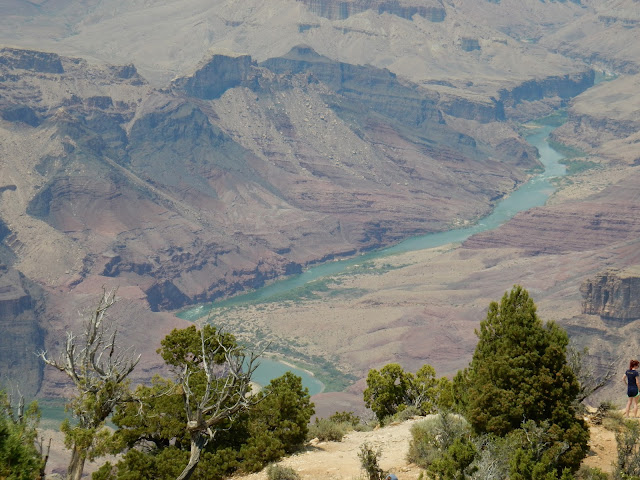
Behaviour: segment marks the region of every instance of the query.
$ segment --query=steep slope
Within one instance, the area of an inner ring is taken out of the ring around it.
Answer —
[[[101,284],[118,284],[132,301],[143,301],[153,311],[172,309],[225,296],[299,270],[310,263],[378,247],[418,233],[447,229],[452,223],[469,221],[486,214],[494,203],[526,178],[528,169],[538,167],[534,152],[511,130],[483,117],[487,129],[509,137],[508,148],[477,140],[447,123],[439,94],[401,80],[387,70],[337,63],[301,46],[286,57],[258,65],[248,56],[214,55],[205,59],[192,74],[175,80],[168,89],[150,87],[133,66],[93,65],[81,59],[7,47],[0,51],[2,98],[0,102],[2,146],[0,218],[3,222],[7,264],[55,295],[85,295]],[[32,328],[39,328],[61,310],[50,308]]]
[[[168,310],[229,295],[315,263],[386,245],[415,234],[443,230],[477,220],[539,167],[534,152],[519,135],[514,123],[568,107],[568,123],[555,133],[555,139],[582,149],[603,172],[591,171],[563,183],[551,206],[521,215],[500,230],[468,240],[459,256],[439,268],[483,257],[472,265],[500,265],[503,249],[531,260],[531,270],[543,276],[552,263],[575,262],[576,274],[543,290],[551,306],[576,297],[580,274],[590,274],[607,262],[615,266],[634,259],[627,249],[638,235],[636,204],[637,79],[629,75],[593,88],[596,67],[634,73],[637,30],[632,1],[595,0],[578,2],[435,0],[264,1],[204,0],[105,1],[94,4],[72,0],[33,3],[17,0],[0,7],[0,41],[12,46],[0,50],[0,259],[13,286],[22,274],[33,305],[43,305],[42,313],[29,318],[23,339],[44,328],[50,335],[29,345],[55,346],[66,328],[77,325],[75,310],[103,285],[120,285],[138,320],[128,327],[148,355],[147,374],[159,364],[153,355],[159,336],[178,321],[168,315],[142,312]],[[415,365],[434,356],[450,372],[464,363],[478,311],[490,295],[483,290],[460,311],[452,303],[464,303],[455,292],[435,313],[459,326],[460,336],[446,337],[447,321],[429,323],[416,335],[410,325],[428,318],[428,311],[403,313],[396,344],[407,348],[395,358],[391,348],[372,351],[368,342],[340,354],[355,359],[360,369],[393,358]],[[467,272],[472,285],[492,283],[487,289],[497,296],[523,273]],[[50,393],[61,386],[53,379],[46,387]]]
[[[493,202],[511,190],[537,162],[524,143],[517,166],[510,166],[511,158],[447,126],[438,107],[438,95],[402,84],[389,72],[352,67],[324,62],[325,67],[341,69],[343,79],[338,85],[311,67],[294,72],[275,67],[285,60],[264,64],[275,72],[254,65],[244,57],[211,57],[193,76],[173,82],[174,93],[151,89],[131,67],[92,67],[78,60],[50,55],[49,63],[38,65],[44,54],[5,49],[7,72],[21,72],[5,82],[2,110],[7,129],[49,139],[46,149],[33,152],[30,194],[17,178],[12,180],[19,188],[4,195],[23,195],[24,211],[32,220],[54,230],[78,250],[75,265],[67,265],[71,288],[92,275],[125,278],[142,287],[153,310],[171,308],[224,295],[301,268],[305,264],[325,257],[376,247],[415,233],[445,229],[453,217],[467,220],[485,214]],[[41,281],[50,273],[41,263],[33,274]],[[199,90],[195,82],[219,88],[217,92]],[[92,86],[92,79],[101,74],[102,85]],[[383,83],[378,88],[372,84],[376,74]],[[24,241],[20,229],[15,230],[18,241]],[[359,82],[368,77],[369,89]],[[224,75],[222,64],[232,70]]]

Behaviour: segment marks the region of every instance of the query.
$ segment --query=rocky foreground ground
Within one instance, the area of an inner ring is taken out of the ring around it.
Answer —
[[[278,465],[289,467],[295,470],[303,480],[325,479],[330,480],[358,480],[366,478],[358,457],[361,445],[366,443],[375,449],[381,451],[380,466],[385,470],[396,474],[399,480],[417,480],[420,476],[422,469],[406,460],[411,438],[410,428],[417,422],[421,421],[424,417],[417,417],[411,420],[366,432],[352,432],[346,435],[341,442],[320,442],[315,438],[301,452],[282,460]],[[583,461],[586,466],[598,468],[605,472],[612,473],[616,455],[615,433],[600,425],[590,425],[591,438],[589,456]],[[67,459],[66,452],[54,447],[47,472],[63,473]],[[266,470],[253,474],[233,477],[237,480],[263,480],[267,479]],[[59,433],[48,431],[44,435],[54,435],[54,444],[62,445],[62,439]],[[88,463],[85,473],[93,471],[98,467],[99,463]],[[50,480],[57,478],[50,474]]]

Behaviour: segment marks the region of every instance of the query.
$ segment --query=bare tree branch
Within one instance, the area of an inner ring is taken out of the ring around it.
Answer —
[[[234,342],[230,344],[225,343],[225,334],[221,331],[216,332],[213,336],[205,338],[204,329],[200,329],[200,360],[197,364],[187,363],[179,374],[177,383],[181,386],[187,418],[187,426],[191,439],[191,455],[187,465],[177,480],[186,480],[190,478],[199,461],[201,452],[214,437],[219,425],[226,420],[233,418],[237,413],[247,410],[260,400],[251,395],[251,377],[259,365],[258,359],[261,354],[251,353],[248,357],[243,349]]]
[[[121,349],[117,346],[117,329],[110,330],[105,322],[108,309],[116,302],[116,289],[108,290],[104,289],[97,306],[89,314],[84,324],[84,334],[80,338],[68,331],[65,346],[57,360],[49,356],[47,351],[38,352],[38,356],[47,364],[66,374],[73,381],[78,393],[71,405],[74,415],[78,420],[77,425],[70,430],[89,431],[100,428],[117,405],[129,399],[130,395],[126,380],[140,360],[140,355],[135,356],[132,347]],[[79,480],[82,475],[84,462],[93,447],[92,443],[80,445],[74,438],[70,440],[73,445],[72,456],[68,472],[70,479]]]
[[[567,362],[572,369],[580,384],[580,391],[576,400],[578,403],[582,402],[591,395],[605,386],[614,376],[616,372],[616,368],[620,361],[619,357],[614,358],[605,364],[597,367],[594,360],[594,357],[589,355],[589,351],[587,347],[580,349],[574,344],[570,343],[567,348]]]

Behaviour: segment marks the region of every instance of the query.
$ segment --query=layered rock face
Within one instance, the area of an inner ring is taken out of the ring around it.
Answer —
[[[176,88],[184,90],[189,96],[207,100],[218,98],[228,89],[239,86],[246,82],[251,73],[252,67],[254,63],[249,55],[238,56],[233,58],[225,55],[214,55],[200,66],[192,76],[180,78],[172,83]]]
[[[373,10],[380,14],[387,13],[411,20],[414,15],[419,15],[433,22],[443,22],[446,16],[446,11],[441,0],[431,0],[427,2],[417,2],[413,0],[392,1],[380,0],[301,0],[314,14],[334,20],[339,19],[345,19],[353,15],[369,10]]]
[[[560,76],[553,76],[542,79],[533,79],[522,83],[514,88],[500,91],[500,100],[506,109],[514,109],[520,102],[540,100],[549,97],[556,97],[566,100],[577,96],[594,85],[595,72],[591,69],[587,69],[582,72]]]
[[[603,318],[630,321],[640,319],[640,267],[636,266],[623,270],[611,270],[599,273],[595,277],[585,280],[580,289],[583,299],[583,313],[591,315],[599,315]]]
[[[0,48],[0,64],[11,70],[17,69],[43,73],[63,73],[63,69],[60,56],[54,53],[30,51],[19,49],[18,48]]]
[[[0,332],[0,386],[13,392],[18,391],[29,398],[37,393],[43,376],[43,365],[35,355],[44,348],[44,333],[39,317],[42,312],[42,294],[35,285],[27,286],[29,282],[19,272],[4,265],[0,264]],[[31,290],[35,292],[35,297],[31,295]]]
[[[495,230],[474,235],[464,243],[464,248],[519,248],[527,251],[529,255],[570,253],[603,248],[619,242],[634,242],[640,235],[640,205],[635,201],[640,172],[631,171],[625,179],[585,201],[535,208],[517,215],[511,221]]]
[[[596,11],[582,19],[579,23],[567,25],[548,37],[542,39],[542,43],[553,47],[565,55],[586,59],[593,64],[602,65],[613,71],[628,74],[636,74],[640,72],[640,59],[638,55],[640,48],[635,40],[640,32],[640,13],[637,0],[593,2],[592,8]],[[589,31],[589,36],[581,35],[580,31]]]
[[[18,130],[48,142],[23,165],[32,168],[30,176],[18,178],[6,171],[14,186],[5,193],[9,201],[21,195],[31,228],[51,228],[62,242],[74,245],[66,250],[75,264],[53,270],[69,277],[68,288],[75,288],[95,277],[115,278],[141,287],[152,310],[174,309],[256,287],[275,277],[296,272],[310,263],[385,245],[414,234],[446,229],[454,217],[470,219],[487,213],[493,203],[525,178],[524,170],[538,165],[532,152],[512,161],[513,145],[494,148],[445,123],[439,94],[402,81],[387,70],[336,62],[300,46],[286,56],[258,65],[247,56],[210,56],[189,76],[174,80],[170,90],[153,89],[131,67],[91,66],[80,60],[58,57],[63,73],[35,71],[43,54],[11,51],[4,63],[3,119]],[[24,106],[37,121],[11,114],[18,103]],[[16,242],[27,245],[26,227],[15,231]],[[20,223],[18,203],[5,214]],[[48,274],[45,268],[35,276],[42,281]],[[99,76],[102,84],[89,86]]]
[[[599,6],[529,0],[520,2],[347,0],[341,1],[245,0],[212,0],[207,5],[159,0],[145,6],[143,22],[137,2],[115,4],[108,0],[92,7],[70,0],[57,12],[45,5],[0,15],[0,36],[9,44],[36,45],[97,59],[110,58],[121,66],[100,65],[60,54],[6,47],[0,54],[0,260],[47,291],[48,347],[63,338],[65,329],[77,326],[70,313],[104,285],[120,285],[123,296],[138,306],[127,328],[152,354],[171,322],[160,312],[231,295],[318,262],[364,252],[417,234],[445,230],[480,218],[539,167],[535,154],[508,121],[544,115],[593,84],[592,66],[557,53],[572,50],[581,37],[564,31],[572,46],[552,34],[557,30],[592,16]],[[617,194],[522,215],[496,233],[474,237],[465,248],[520,247],[529,255],[562,254],[604,247],[614,238],[632,242],[640,230],[633,198],[637,179],[632,173]],[[588,140],[599,125],[617,126],[611,141],[627,140],[630,153],[634,139],[619,132],[632,114],[605,120],[578,110],[589,101],[576,100],[570,112],[571,125]],[[40,300],[30,288],[22,287],[36,306]],[[620,22],[607,19],[602,28],[618,28]]]
[[[637,148],[638,136],[640,125],[637,113],[640,108],[640,97],[629,93],[640,89],[640,75],[631,75],[603,81],[584,94],[576,97],[568,111],[568,118],[566,123],[554,132],[554,139],[575,147],[589,155],[597,155],[607,163],[633,165],[640,165],[640,153]]]

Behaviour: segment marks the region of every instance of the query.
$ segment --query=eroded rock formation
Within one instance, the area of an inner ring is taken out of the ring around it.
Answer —
[[[640,266],[636,266],[621,270],[609,270],[599,273],[595,277],[585,280],[580,289],[583,299],[583,313],[593,315],[599,315],[604,318],[628,321],[640,319]]]
[[[386,69],[335,62],[305,47],[297,47],[286,56],[257,65],[249,56],[212,55],[192,74],[174,81],[170,90],[150,88],[131,66],[92,66],[81,60],[58,57],[63,71],[31,74],[28,67],[43,56],[38,52],[10,53],[9,58],[20,57],[22,63],[0,62],[6,74],[3,114],[10,116],[19,100],[39,121],[28,126],[51,140],[46,149],[33,155],[35,177],[17,179],[20,193],[28,191],[25,214],[49,226],[79,249],[76,266],[68,269],[73,288],[96,275],[134,283],[143,289],[152,310],[174,309],[260,286],[267,280],[297,271],[316,261],[379,247],[413,234],[446,229],[454,215],[472,219],[489,211],[492,204],[525,178],[525,170],[538,164],[524,142],[514,137],[494,148],[445,123],[440,94],[402,81]],[[463,109],[471,117],[474,107],[452,108],[444,112],[450,116]],[[17,242],[27,242],[19,228],[14,234]],[[100,76],[103,86],[87,86]],[[259,125],[263,133],[258,137],[252,125]],[[19,192],[6,191],[7,201]]]
[[[439,22],[444,21],[447,13],[441,0],[417,1],[411,0],[303,0],[299,0],[304,3],[314,14],[331,19],[345,19],[351,16],[368,10],[372,10],[378,13],[387,13],[411,20],[414,15],[419,15],[433,22]]]
[[[19,392],[28,397],[35,395],[38,391],[43,374],[43,366],[35,354],[44,348],[44,332],[40,323],[39,315],[42,311],[42,293],[35,285],[31,285],[19,272],[4,265],[0,264],[0,333],[0,385],[4,388],[15,393]]]

